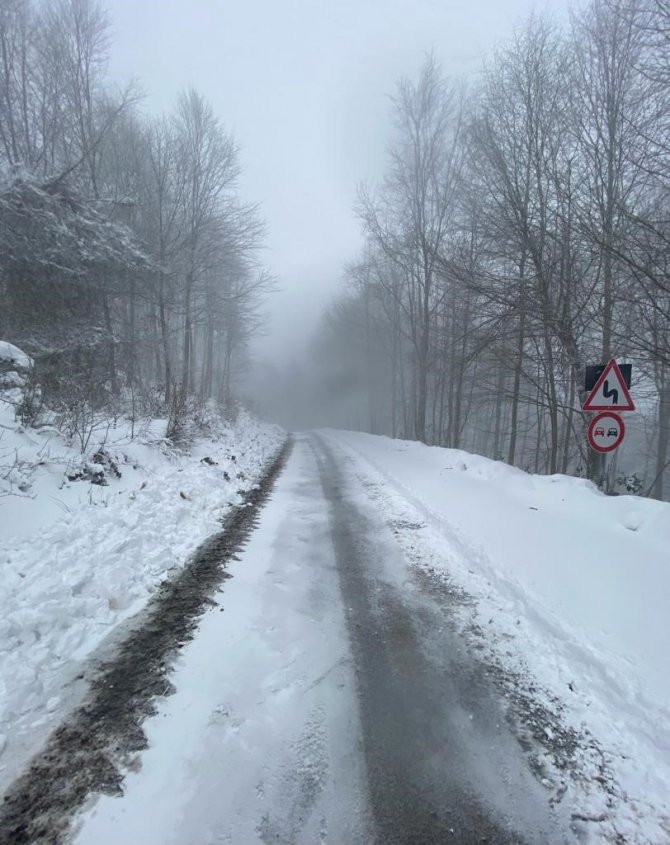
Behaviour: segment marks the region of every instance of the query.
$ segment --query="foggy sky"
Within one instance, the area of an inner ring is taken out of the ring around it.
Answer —
[[[256,343],[257,356],[282,363],[299,353],[313,331],[320,312],[334,294],[344,263],[356,257],[361,241],[351,209],[358,181],[376,181],[384,168],[388,131],[389,96],[399,76],[416,74],[426,54],[432,50],[447,73],[467,78],[476,72],[497,41],[505,40],[533,9],[564,16],[568,0],[537,3],[527,0],[249,0],[108,0],[113,35],[110,69],[116,79],[138,78],[146,94],[144,108],[151,111],[170,110],[179,91],[192,84],[210,100],[218,117],[242,147],[241,196],[246,200],[260,203],[269,231],[266,261],[282,287],[267,306],[271,314],[267,336]]]

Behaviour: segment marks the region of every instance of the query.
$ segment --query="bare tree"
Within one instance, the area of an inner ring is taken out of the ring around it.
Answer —
[[[393,102],[396,136],[391,152],[391,167],[381,191],[376,195],[360,190],[357,210],[369,239],[403,272],[404,288],[401,304],[407,316],[414,356],[413,388],[414,392],[414,435],[425,442],[427,435],[426,419],[428,399],[431,333],[441,297],[437,284],[436,263],[448,234],[454,211],[463,158],[459,138],[461,130],[461,99],[459,93],[444,80],[432,57],[426,63],[417,82],[402,80]]]

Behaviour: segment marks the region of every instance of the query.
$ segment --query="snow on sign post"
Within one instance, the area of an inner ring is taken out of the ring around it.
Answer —
[[[591,420],[588,430],[588,439],[590,447],[599,453],[607,453],[612,451],[618,447],[624,439],[625,433],[625,426],[622,418],[617,414],[613,412],[601,412]]]

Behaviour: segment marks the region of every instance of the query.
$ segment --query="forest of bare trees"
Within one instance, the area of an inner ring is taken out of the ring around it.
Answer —
[[[245,364],[249,339],[259,327],[261,302],[274,282],[258,260],[265,232],[256,207],[241,203],[237,190],[240,151],[204,98],[192,89],[181,94],[171,113],[157,118],[144,116],[136,84],[119,91],[106,76],[110,24],[105,11],[95,0],[1,0],[0,13],[0,337],[19,346],[33,357],[41,402],[47,398],[52,408],[84,404],[119,408],[126,401],[173,411],[173,420],[191,399],[229,402],[235,379]]]
[[[476,77],[465,83],[447,79],[431,56],[415,80],[400,80],[392,101],[393,127],[385,176],[377,185],[360,187],[355,208],[366,241],[363,252],[347,267],[345,288],[325,317],[303,376],[313,379],[311,406],[337,408],[330,422],[477,452],[538,472],[571,472],[591,477],[606,487],[667,498],[670,491],[670,5],[666,0],[591,0],[563,26],[536,15],[497,48]],[[55,410],[140,404],[147,413],[168,412],[178,428],[179,413],[194,401],[230,402],[273,279],[259,260],[265,230],[256,208],[239,200],[239,149],[200,93],[184,90],[168,115],[146,116],[138,86],[115,87],[108,78],[109,22],[97,0],[3,0],[0,4],[0,337],[26,350],[35,361],[34,386],[20,412],[29,421],[45,400]],[[582,403],[585,366],[614,358],[631,363],[637,412],[629,418],[627,440],[619,458],[597,461],[587,447]]]
[[[668,497],[670,439],[670,4],[665,0],[593,0],[561,27],[536,15],[497,48],[476,79],[466,85],[447,80],[434,59],[428,57],[417,81],[401,80],[392,101],[393,129],[386,175],[379,185],[360,188],[356,208],[365,237],[365,251],[347,268],[345,289],[326,315],[313,349],[319,375],[316,389],[340,398],[340,424],[477,452],[541,473],[568,472],[591,476],[611,490],[622,488],[661,498]],[[630,417],[624,460],[609,460],[607,468],[589,456],[582,405],[585,365],[606,362],[611,356],[633,364],[633,386],[638,412]]]

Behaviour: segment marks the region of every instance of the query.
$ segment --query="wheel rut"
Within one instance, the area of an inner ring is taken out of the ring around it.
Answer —
[[[74,815],[92,793],[121,794],[123,780],[122,767],[132,765],[135,755],[148,745],[142,725],[146,718],[156,712],[156,700],[174,692],[169,676],[175,659],[182,646],[193,638],[202,613],[217,602],[211,597],[229,576],[226,565],[245,544],[257,524],[259,514],[292,450],[293,442],[290,437],[268,468],[256,488],[250,491],[245,501],[231,510],[222,521],[222,530],[204,542],[177,576],[164,584],[142,612],[142,620],[119,645],[113,657],[100,665],[94,673],[86,699],[52,734],[43,750],[35,756],[27,769],[8,790],[0,807],[0,845],[61,845],[66,842]]]

